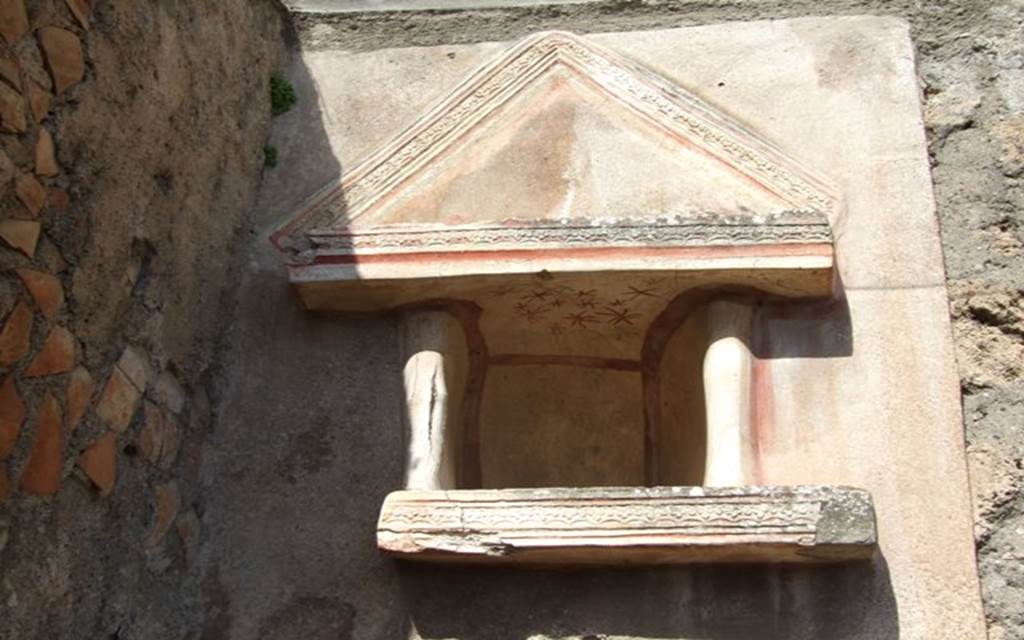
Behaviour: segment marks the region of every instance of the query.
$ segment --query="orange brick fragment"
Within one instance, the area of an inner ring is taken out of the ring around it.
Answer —
[[[37,175],[49,177],[58,175],[59,171],[59,167],[56,160],[56,151],[52,135],[46,128],[40,128],[38,134],[37,142],[35,150],[35,171]]]
[[[54,320],[64,303],[64,293],[60,279],[56,276],[46,273],[29,269],[16,269],[17,273],[29,291],[39,308],[47,319]]]
[[[84,54],[80,40],[74,33],[57,27],[42,27],[37,32],[39,43],[52,76],[56,94],[60,94],[83,79],[85,70],[84,59]]]
[[[55,327],[45,341],[40,351],[25,372],[25,377],[37,377],[64,373],[74,368],[76,356],[75,338],[68,330],[62,327]]]
[[[0,459],[6,459],[13,451],[26,416],[26,408],[23,400],[16,387],[14,375],[10,374],[0,386]]]
[[[40,86],[32,80],[28,80],[27,85],[27,93],[30,109],[34,120],[37,124],[43,121],[49,113],[52,101],[52,97],[50,92]]]
[[[157,547],[163,540],[174,522],[181,505],[181,499],[176,482],[173,481],[156,487],[156,500],[153,526],[144,542],[145,548],[150,549]]]
[[[29,28],[29,20],[25,5],[24,0],[0,0],[0,33],[9,45],[13,45],[17,40],[28,32]]]
[[[60,406],[52,394],[46,393],[38,411],[36,440],[21,478],[21,487],[27,493],[37,495],[55,495],[60,488],[63,459],[63,427]]]
[[[79,365],[71,374],[68,380],[66,404],[68,413],[67,420],[69,430],[73,430],[78,426],[90,403],[95,386],[93,379],[88,370]]]
[[[30,258],[34,257],[41,229],[39,221],[9,219],[0,221],[0,238],[7,244]]]
[[[93,7],[93,0],[66,0],[66,4],[84,29],[88,29]]]
[[[12,490],[8,471],[6,463],[0,462],[0,506],[10,497]]]
[[[18,198],[31,215],[33,217],[37,217],[45,205],[47,195],[46,190],[35,177],[30,174],[27,173],[19,175],[15,182],[15,190]]]
[[[122,433],[130,424],[135,412],[140,395],[139,391],[119,368],[115,366],[101,396],[96,409],[96,413],[110,429]]]
[[[102,495],[110,495],[116,483],[116,437],[112,432],[108,432],[89,447],[79,458],[78,463],[80,467]]]
[[[160,406],[150,402],[145,403],[145,423],[139,434],[136,444],[143,457],[153,465],[165,470],[170,468],[177,458],[180,442],[179,432],[172,415]]]
[[[33,322],[33,315],[26,302],[20,301],[7,318],[0,335],[0,366],[9,366],[21,360],[29,351],[31,331]]]

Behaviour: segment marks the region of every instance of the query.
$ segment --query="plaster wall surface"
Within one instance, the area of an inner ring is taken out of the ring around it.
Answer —
[[[542,6],[573,4],[581,4],[591,0],[285,0],[285,4],[292,10],[298,11],[331,13],[336,12],[450,10]]]
[[[300,94],[300,107],[283,117],[272,138],[285,161],[281,170],[266,175],[255,217],[256,232],[240,291],[241,304],[221,418],[205,459],[209,536],[205,548],[210,637],[249,638],[323,627],[357,638],[657,637],[662,638],[984,638],[975,572],[956,374],[913,50],[905,22],[881,17],[745,23],[684,30],[599,35],[595,38],[695,91],[838,182],[847,204],[835,219],[844,297],[834,305],[760,314],[770,340],[764,351],[762,378],[779,401],[760,439],[763,482],[847,483],[872,489],[879,507],[882,554],[873,564],[845,569],[739,568],[536,573],[395,566],[376,557],[372,527],[383,495],[401,484],[400,371],[393,321],[308,316],[298,308],[265,237],[299,202],[407,123],[463,76],[506,45],[490,43],[354,52],[321,48],[297,56],[289,73]],[[912,330],[914,342],[898,340]]]

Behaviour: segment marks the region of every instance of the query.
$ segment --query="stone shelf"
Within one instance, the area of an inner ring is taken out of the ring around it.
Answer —
[[[870,495],[865,490],[831,486],[761,487],[566,488],[392,492],[385,500],[378,525],[378,548],[398,558],[443,562],[551,564],[667,564],[729,562],[835,563],[871,559],[876,549],[875,513]]]

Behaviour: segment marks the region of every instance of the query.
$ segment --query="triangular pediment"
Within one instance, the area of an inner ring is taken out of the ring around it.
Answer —
[[[645,221],[730,220],[766,217],[783,225],[790,214],[798,225],[817,215],[820,223],[837,202],[829,186],[773,147],[683,89],[612,52],[567,33],[547,32],[526,38],[478,70],[409,127],[316,197],[273,236],[277,247],[356,247],[353,237],[417,229],[430,231],[487,227],[534,227],[547,221],[629,221],[630,225]]]

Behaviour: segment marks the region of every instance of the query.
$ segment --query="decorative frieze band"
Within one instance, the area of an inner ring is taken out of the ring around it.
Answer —
[[[320,233],[312,237],[315,247],[344,253],[367,251],[439,251],[484,250],[501,248],[532,249],[547,247],[681,247],[783,244],[830,244],[832,240],[829,224],[823,215],[812,212],[790,212],[779,215],[759,217],[704,216],[693,218],[662,219],[654,221],[622,220],[597,222],[584,220],[554,221],[516,221],[506,226],[449,226],[373,228],[345,233]]]
[[[378,546],[387,553],[406,558],[456,562],[595,563],[647,562],[666,563],[715,562],[836,562],[871,558],[876,544],[875,515],[868,492],[843,486],[712,488],[694,487],[618,488],[567,488],[440,491],[399,491],[387,496],[378,525]]]

